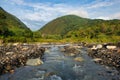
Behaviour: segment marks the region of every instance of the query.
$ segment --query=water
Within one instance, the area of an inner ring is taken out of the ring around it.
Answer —
[[[94,63],[92,59],[88,56],[85,48],[81,49],[81,54],[76,57],[83,57],[81,58],[85,59],[81,62],[74,61],[75,57],[65,56],[64,57],[64,53],[60,52],[59,47],[63,47],[61,46],[48,46],[52,48],[46,50],[44,57],[44,64],[37,66],[28,66],[22,67],[16,70],[14,74],[6,74],[0,77],[0,80],[119,80],[119,74],[118,76],[114,76],[116,75],[112,73],[116,73],[117,75],[117,71],[116,70],[112,70],[112,71],[108,68],[105,68],[105,67]],[[109,71],[110,71],[112,72],[108,72]]]

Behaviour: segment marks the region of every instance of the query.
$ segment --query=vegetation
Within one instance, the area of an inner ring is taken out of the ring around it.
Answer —
[[[19,19],[12,15],[7,12],[0,7],[0,37],[2,40],[3,38],[5,42],[9,42],[9,41],[14,42],[21,41],[19,42],[24,42],[24,41],[29,39],[26,38],[32,38],[33,34],[31,30],[28,28],[27,27],[24,23],[22,23]]]
[[[0,7],[0,39],[4,40],[4,42],[118,42],[120,39],[120,20],[110,20],[92,19],[83,18],[73,15],[69,15],[60,17],[50,22],[41,28],[40,30],[33,32],[28,28],[27,27],[24,23],[22,23],[19,19],[12,15],[7,12]]]
[[[62,38],[63,39],[72,42],[70,41],[74,42],[78,42],[82,41],[89,42],[116,42],[120,40],[120,20],[107,20],[95,19],[91,20],[93,19],[82,18],[74,15],[66,15],[68,16],[63,16],[56,19],[52,21],[47,24],[42,28],[39,30],[42,34],[43,35],[54,35],[52,36],[56,35],[56,34],[61,36]]]

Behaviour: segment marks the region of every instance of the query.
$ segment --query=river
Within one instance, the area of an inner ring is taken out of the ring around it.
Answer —
[[[50,48],[45,51],[45,55],[43,56],[44,60],[43,58],[44,63],[42,65],[36,66],[26,66],[19,68],[15,70],[15,73],[11,74],[6,74],[1,76],[0,79],[1,80],[119,80],[120,78],[120,76],[118,75],[114,75],[118,73],[117,71],[101,65],[97,64],[92,61],[94,60],[90,58],[87,54],[86,48],[84,48],[80,49],[81,53],[76,57],[80,57],[83,58],[83,61],[79,62],[74,60],[75,57],[67,56],[65,56],[63,52],[60,51],[60,48],[64,46],[55,46],[51,45]]]

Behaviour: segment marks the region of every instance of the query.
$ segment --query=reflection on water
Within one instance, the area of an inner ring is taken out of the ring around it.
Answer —
[[[1,80],[110,80],[115,79],[113,80],[118,80],[119,76],[114,76],[113,74],[109,73],[107,73],[108,69],[104,68],[104,67],[94,63],[92,59],[89,57],[88,56],[86,50],[84,49],[81,50],[81,54],[76,57],[80,57],[81,57],[85,60],[81,62],[78,62],[74,60],[75,57],[65,56],[64,57],[64,53],[60,52],[59,48],[63,46],[60,46],[56,45],[58,46],[51,45],[53,46],[48,46],[52,48],[47,48],[45,52],[44,59],[44,64],[37,66],[30,66],[22,67],[16,70],[17,71],[13,74],[8,75],[10,74],[3,75],[0,79]],[[115,69],[114,73],[116,71]]]

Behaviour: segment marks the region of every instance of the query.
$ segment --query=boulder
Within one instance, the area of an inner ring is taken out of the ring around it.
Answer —
[[[103,46],[100,44],[99,43],[96,47],[97,49],[101,49]]]
[[[63,48],[60,49],[61,52],[65,52],[65,49]]]
[[[26,63],[26,65],[35,66],[42,64],[43,64],[43,61],[39,59],[41,58],[35,58],[37,59],[28,59]]]
[[[6,55],[10,55],[14,54],[14,52],[6,52]]]
[[[80,50],[77,49],[72,46],[66,46],[64,47],[65,51],[64,50],[65,54],[65,55],[72,56],[80,54]]]
[[[109,49],[114,49],[118,47],[114,46],[107,45],[106,48]]]
[[[13,46],[17,46],[21,43],[13,43]]]
[[[62,80],[62,78],[56,75],[53,75],[49,77],[51,78],[49,79],[54,80]]]
[[[81,57],[77,57],[75,58],[74,59],[74,60],[80,62],[84,61],[85,60]]]
[[[74,53],[70,53],[69,56],[75,56],[75,54]]]
[[[95,50],[103,48],[104,47],[100,44],[96,45],[92,45],[94,46],[90,49],[92,50]]]
[[[27,61],[27,65],[39,65],[43,63],[40,59],[44,54],[45,48],[41,47],[40,47],[37,45],[31,44],[33,45],[26,45],[28,44],[24,45],[26,44],[23,45],[19,43],[9,43],[11,44],[6,44],[2,46],[0,46],[0,75],[10,72],[10,73],[14,73],[15,68],[22,67],[20,66],[25,66]],[[35,59],[36,58],[38,59]]]
[[[83,47],[81,46],[73,46],[74,48],[78,48],[79,49]]]
[[[93,61],[97,62],[103,60],[100,58],[94,58]]]
[[[94,44],[93,47],[92,46],[91,50],[97,50],[96,46]]]

